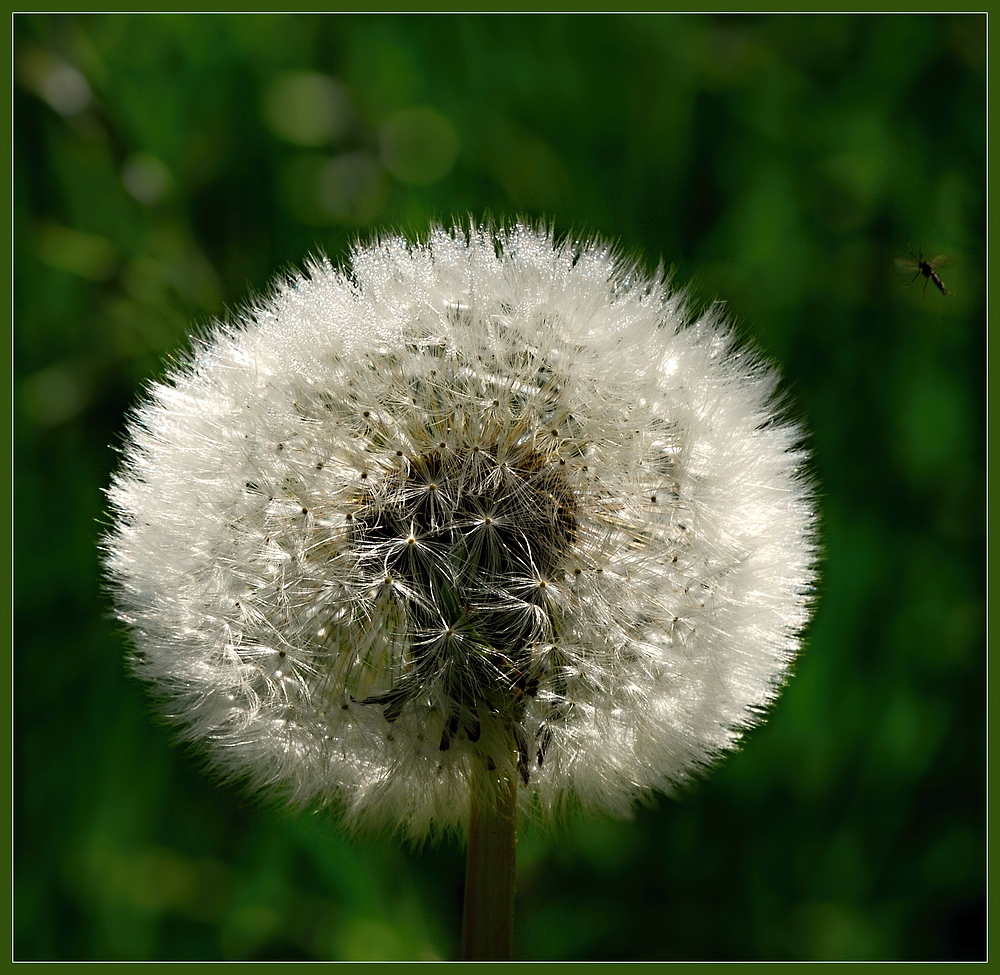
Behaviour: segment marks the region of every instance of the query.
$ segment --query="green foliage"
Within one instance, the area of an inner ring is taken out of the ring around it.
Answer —
[[[624,822],[571,823],[556,837],[528,827],[521,836],[515,953],[537,959],[933,959],[985,957],[984,430],[985,16],[227,16],[18,15],[15,19],[16,493],[16,958],[27,959],[356,959],[454,957],[458,934],[463,854],[447,841],[423,850],[345,841],[325,814],[292,815],[204,778],[195,755],[175,747],[123,665],[123,635],[110,621],[94,544],[105,520],[103,497],[126,411],[194,324],[234,312],[279,273],[321,250],[338,260],[355,237],[386,227],[415,232],[450,214],[545,216],[562,232],[600,233],[673,266],[699,302],[719,300],[785,373],[798,411],[811,429],[826,551],[816,619],[796,674],[767,724],[705,782]],[[957,259],[942,275],[954,297],[910,287],[892,264],[910,246]]]

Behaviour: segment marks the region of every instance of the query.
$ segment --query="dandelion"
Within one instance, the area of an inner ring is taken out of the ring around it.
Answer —
[[[185,738],[202,741],[220,774],[281,793],[297,804],[333,804],[350,827],[396,829],[415,840],[448,829],[469,830],[473,848],[513,828],[514,808],[545,817],[570,806],[622,815],[651,791],[669,791],[734,747],[778,693],[798,648],[813,579],[813,515],[799,427],[778,415],[775,372],[735,342],[717,310],[693,317],[683,296],[600,242],[558,242],[546,231],[520,224],[433,230],[422,245],[390,237],[356,248],[344,271],[320,260],[233,323],[217,325],[138,409],[130,425],[123,466],[109,490],[116,522],[104,545],[121,617],[133,629],[135,671],[155,689]],[[512,845],[482,855],[506,876],[513,871]]]

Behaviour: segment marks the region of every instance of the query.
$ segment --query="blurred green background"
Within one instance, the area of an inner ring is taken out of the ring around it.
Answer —
[[[15,248],[16,958],[22,959],[435,959],[456,955],[464,859],[455,842],[412,851],[393,842],[348,843],[324,814],[296,816],[212,782],[196,754],[176,746],[123,664],[124,637],[110,620],[95,549],[126,411],[194,327],[226,313],[320,249],[338,261],[355,238],[386,227],[415,233],[449,214],[545,216],[560,231],[598,232],[669,266],[703,303],[722,298],[744,333],[783,368],[796,411],[811,428],[825,551],[817,614],[796,673],[767,724],[705,781],[639,811],[633,821],[572,821],[555,833],[525,827],[520,846],[515,955],[524,959],[968,959],[985,957],[985,812],[984,468],[985,16],[228,16],[17,15],[14,19]],[[943,277],[954,297],[907,284],[892,262],[909,247],[956,258]]]

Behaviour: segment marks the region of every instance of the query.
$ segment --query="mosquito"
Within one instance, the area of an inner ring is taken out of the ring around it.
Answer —
[[[938,256],[926,262],[923,258],[921,249],[918,256],[914,256],[911,249],[909,258],[899,257],[895,260],[896,266],[901,270],[908,273],[915,270],[914,276],[907,286],[911,285],[922,274],[925,279],[923,296],[925,299],[927,284],[932,281],[945,296],[954,294],[947,289],[936,270],[952,265],[952,260],[944,256]]]

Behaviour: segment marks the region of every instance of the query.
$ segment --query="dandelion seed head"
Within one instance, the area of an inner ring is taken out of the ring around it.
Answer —
[[[185,364],[152,389],[130,424],[124,465],[108,491],[117,521],[103,545],[121,616],[133,628],[135,671],[154,688],[185,737],[203,742],[220,773],[285,794],[292,802],[336,804],[350,825],[397,827],[413,837],[464,825],[473,759],[518,779],[522,806],[545,814],[573,804],[622,815],[650,790],[669,791],[734,747],[778,693],[799,646],[813,580],[813,517],[800,430],[777,413],[775,372],[737,344],[716,312],[693,318],[682,296],[598,242],[556,242],[547,231],[519,224],[511,228],[434,229],[421,245],[390,236],[356,248],[345,270],[320,260],[233,323],[217,325]]]

